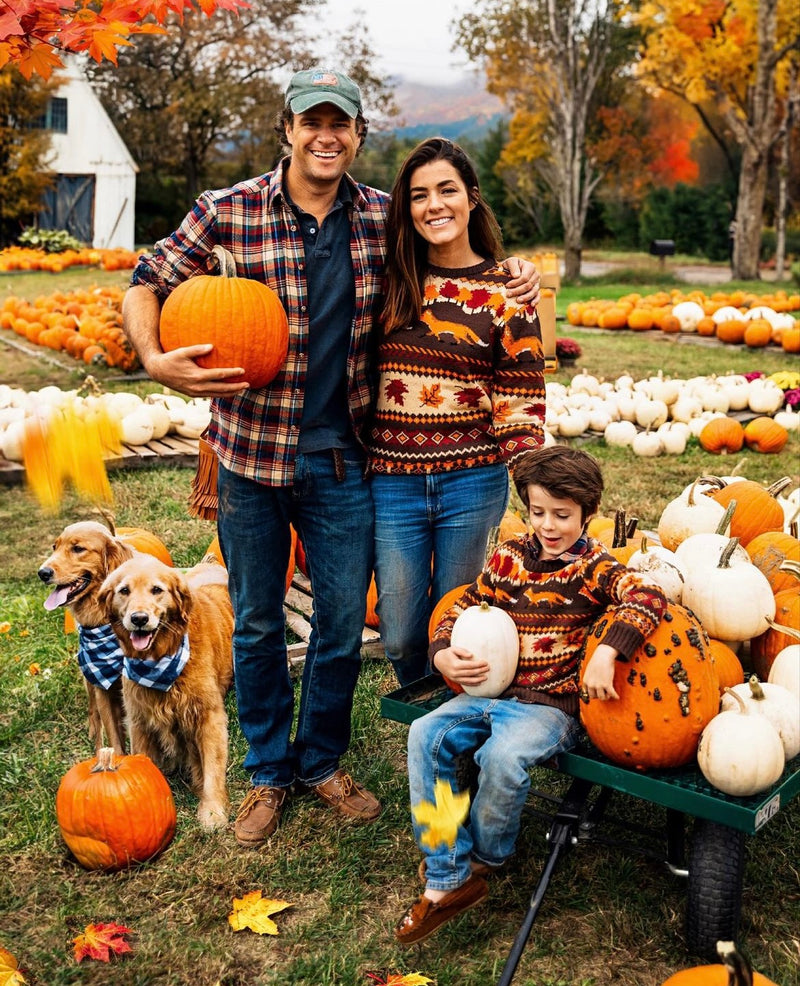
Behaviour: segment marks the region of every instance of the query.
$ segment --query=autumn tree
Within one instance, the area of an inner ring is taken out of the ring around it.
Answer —
[[[314,5],[314,0],[285,0],[279,6],[269,0],[250,0],[250,8],[235,15],[221,11],[210,21],[197,12],[167,21],[167,34],[138,38],[135,49],[120,50],[117,65],[89,65],[90,80],[140,168],[137,193],[140,234],[149,240],[175,225],[199,192],[268,171],[280,156],[280,145],[273,128],[282,103],[283,90],[291,72],[317,61],[304,19]],[[391,100],[381,102],[384,82],[371,71],[368,39],[345,32],[337,56],[363,87],[365,99],[375,96],[375,105],[391,107]]]
[[[118,48],[130,45],[130,37],[138,34],[163,33],[165,20],[171,15],[182,16],[185,11],[199,9],[209,16],[217,8],[233,10],[247,4],[245,0],[122,0],[4,0],[0,6],[0,66],[15,64],[26,79],[36,75],[46,79],[56,67],[62,65],[61,52],[86,53],[98,62],[105,59],[116,62]]]
[[[484,0],[481,6],[459,19],[455,41],[472,60],[486,67],[488,88],[512,108],[511,140],[503,157],[506,168],[515,168],[519,180],[515,194],[534,196],[541,182],[558,202],[564,233],[565,276],[573,280],[580,275],[583,232],[592,194],[603,174],[588,152],[590,136],[602,92],[608,93],[617,84],[624,84],[624,70],[632,58],[635,36],[620,18],[623,0],[527,0],[513,5],[501,0]]]
[[[8,65],[0,70],[0,247],[14,243],[24,227],[29,224],[39,211],[43,194],[53,181],[47,167],[47,156],[50,145],[48,132],[36,125],[45,112],[52,85],[36,79],[28,83],[14,67]]]
[[[797,66],[800,55],[800,4],[795,0],[645,0],[634,17],[646,35],[640,74],[644,79],[691,102],[704,124],[721,144],[725,139],[714,127],[714,117],[722,121],[741,151],[736,208],[736,231],[733,260],[734,277],[745,279],[757,278],[770,155],[781,142],[789,139],[789,110],[797,98]]]

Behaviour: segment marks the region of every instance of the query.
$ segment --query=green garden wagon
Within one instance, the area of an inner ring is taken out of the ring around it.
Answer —
[[[781,778],[769,789],[748,799],[728,796],[708,785],[696,765],[675,769],[641,772],[614,765],[584,740],[577,748],[542,765],[571,779],[565,794],[557,797],[532,787],[529,803],[544,800],[554,807],[548,814],[532,807],[532,814],[549,820],[549,851],[524,920],[515,939],[497,986],[508,986],[512,980],[559,856],[571,848],[589,840],[619,845],[604,835],[601,826],[614,791],[634,796],[665,808],[665,822],[658,836],[661,850],[647,853],[660,859],[675,874],[687,878],[686,939],[689,952],[709,961],[717,961],[716,941],[737,939],[745,864],[746,836],[756,833],[800,792],[800,755],[788,763]],[[438,675],[431,675],[381,697],[381,713],[384,718],[407,724],[453,695]],[[693,819],[687,846],[686,817]]]

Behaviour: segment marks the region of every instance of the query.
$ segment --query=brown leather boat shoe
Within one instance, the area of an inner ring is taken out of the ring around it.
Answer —
[[[381,812],[381,806],[377,799],[363,786],[353,781],[349,774],[340,768],[325,782],[315,785],[312,789],[317,796],[341,815],[356,822],[369,822],[375,820]]]
[[[464,884],[447,894],[439,902],[434,902],[423,895],[407,910],[395,928],[395,936],[398,942],[404,946],[415,944],[426,939],[442,925],[479,903],[488,895],[489,890],[485,879],[474,874]]]
[[[234,825],[235,838],[240,845],[249,848],[256,848],[264,844],[267,840],[278,828],[287,798],[287,789],[267,786],[254,786],[249,792],[242,803]]]

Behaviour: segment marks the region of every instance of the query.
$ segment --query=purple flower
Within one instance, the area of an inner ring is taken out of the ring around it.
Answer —
[[[764,377],[766,375],[762,372],[758,371],[752,371],[742,375],[749,381],[760,378]]]

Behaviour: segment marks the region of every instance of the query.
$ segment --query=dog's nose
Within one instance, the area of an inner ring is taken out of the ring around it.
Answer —
[[[133,626],[137,628],[141,628],[146,626],[149,620],[149,615],[145,612],[133,612],[130,617],[130,621]]]
[[[52,579],[54,572],[51,567],[42,566],[38,571],[38,576],[44,583],[48,583]]]

